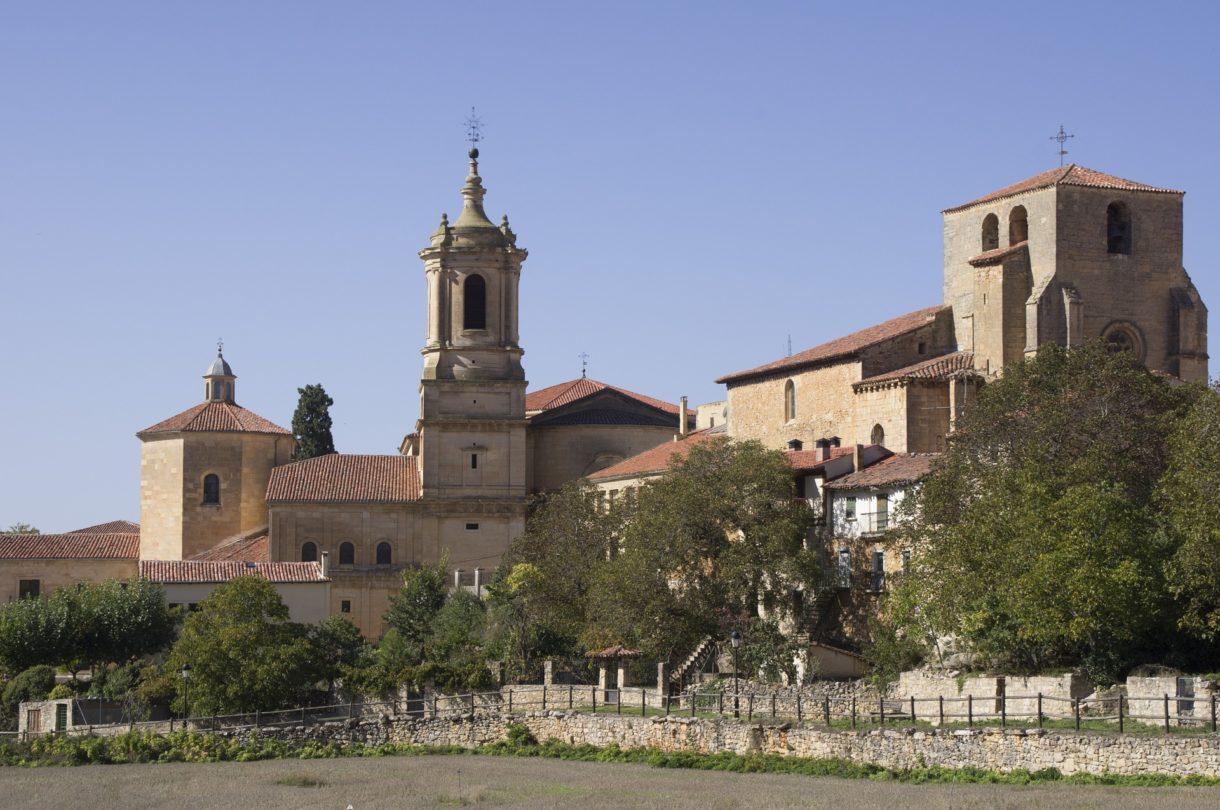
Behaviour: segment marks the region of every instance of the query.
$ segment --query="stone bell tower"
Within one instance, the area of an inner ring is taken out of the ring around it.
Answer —
[[[428,245],[419,254],[424,263],[428,294],[428,327],[420,387],[419,460],[425,521],[434,520],[439,553],[448,553],[456,567],[491,569],[514,536],[524,530],[526,486],[525,378],[518,341],[518,290],[521,266],[528,252],[518,246],[505,216],[498,227],[487,218],[483,206],[485,190],[478,172],[478,149],[472,149],[464,187],[462,212],[451,225],[444,214]]]

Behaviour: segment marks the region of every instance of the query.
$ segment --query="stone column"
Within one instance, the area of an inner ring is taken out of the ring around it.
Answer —
[[[598,689],[603,692],[608,688],[608,682],[609,667],[605,662],[598,665]]]
[[[659,692],[666,693],[668,689],[669,675],[669,664],[665,662],[660,662],[657,666],[657,688]]]
[[[617,674],[617,685],[620,689],[628,685],[628,680],[627,673],[628,671],[626,662],[620,661],[618,665]]]
[[[544,662],[543,684],[547,686],[553,685],[553,661],[547,658]]]

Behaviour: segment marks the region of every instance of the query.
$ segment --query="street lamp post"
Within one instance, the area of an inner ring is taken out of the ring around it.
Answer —
[[[186,725],[186,721],[189,720],[189,680],[191,671],[191,667],[189,663],[184,663],[179,671],[183,682],[184,694],[184,728]]]
[[[740,715],[739,708],[740,682],[739,676],[738,657],[738,651],[742,638],[741,633],[735,628],[730,635],[731,646],[733,651],[734,671],[734,718],[739,719]]]

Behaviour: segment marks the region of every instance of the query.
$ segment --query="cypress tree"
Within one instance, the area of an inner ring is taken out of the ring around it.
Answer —
[[[327,395],[321,383],[297,389],[300,396],[298,405],[292,419],[292,429],[297,443],[293,460],[302,460],[336,452],[331,431],[332,423],[329,408],[333,403],[333,399]]]

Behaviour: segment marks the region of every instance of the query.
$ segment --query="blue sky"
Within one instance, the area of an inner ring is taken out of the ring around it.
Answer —
[[[1073,134],[1070,159],[1119,176],[1186,190],[1185,263],[1206,301],[1220,301],[1211,235],[1220,216],[1220,163],[1215,154],[1220,75],[1214,49],[1218,7],[1200,3],[499,3],[288,2],[0,2],[0,333],[6,358],[0,420],[6,462],[0,472],[0,526],[23,520],[50,532],[138,514],[139,430],[198,402],[216,338],[223,335],[242,405],[287,426],[301,385],[321,381],[334,398],[335,440],[341,452],[392,453],[417,418],[425,287],[418,252],[444,211],[456,216],[465,165],[464,119],[473,104],[486,124],[481,165],[490,217],[506,213],[530,255],[522,278],[521,335],[532,388],[578,377],[581,351],[589,353],[591,377],[665,399],[717,400],[716,376],[779,358],[790,333],[796,351],[941,299],[941,210],[1058,164],[1051,136],[1062,122]]]

